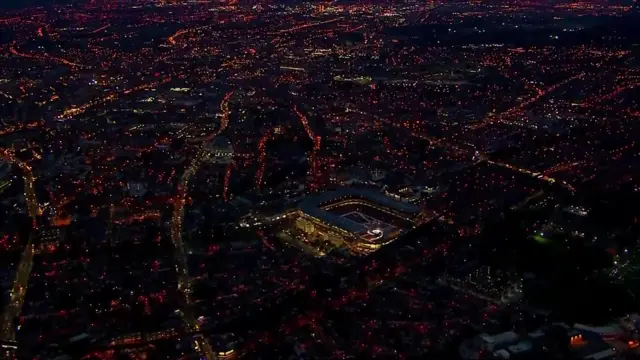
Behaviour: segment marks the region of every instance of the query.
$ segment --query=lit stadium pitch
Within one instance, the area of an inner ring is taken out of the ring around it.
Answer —
[[[366,214],[360,211],[351,211],[341,216],[349,221],[350,221],[360,225],[366,228],[366,232],[362,233],[361,236],[362,237],[369,241],[374,241],[382,239],[385,234],[390,234],[398,230],[396,226],[386,223],[372,216]]]

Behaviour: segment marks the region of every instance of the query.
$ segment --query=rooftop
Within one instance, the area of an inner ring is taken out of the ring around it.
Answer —
[[[383,194],[367,189],[358,189],[346,188],[337,190],[325,192],[319,195],[311,197],[302,201],[298,206],[304,213],[353,233],[358,233],[366,231],[366,227],[323,209],[322,206],[328,203],[350,198],[360,198],[385,207],[401,212],[409,214],[417,214],[421,210],[416,206],[412,204],[398,201]]]

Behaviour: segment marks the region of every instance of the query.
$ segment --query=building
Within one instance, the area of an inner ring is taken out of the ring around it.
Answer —
[[[370,177],[373,182],[378,182],[386,178],[387,174],[386,171],[379,169],[374,169],[370,171]]]
[[[135,197],[140,197],[144,195],[147,191],[147,187],[145,183],[139,182],[131,181],[127,183],[127,192],[131,195]]]
[[[516,333],[512,331],[506,332],[494,335],[490,335],[485,333],[480,335],[479,338],[483,348],[491,352],[506,348],[508,346],[518,343],[519,337]]]
[[[496,271],[487,266],[482,266],[468,273],[458,274],[445,274],[439,280],[440,282],[448,285],[455,289],[460,290],[478,297],[498,303],[509,303],[518,301],[523,297],[522,286],[522,279],[510,272]]]
[[[336,243],[345,243],[352,252],[363,254],[370,253],[391,242],[401,234],[413,227],[420,213],[420,209],[413,204],[402,202],[370,189],[358,189],[346,188],[338,190],[331,191],[303,200],[299,205],[297,213],[299,217],[296,221],[296,227],[310,237],[316,237]]]
[[[606,342],[604,337],[600,334],[583,329],[577,324],[575,327],[569,330],[570,350],[574,357],[585,360],[605,360],[615,358],[617,354],[614,348]]]
[[[11,165],[9,162],[2,160],[0,160],[0,178],[4,178],[6,176],[10,174],[11,170]]]
[[[231,162],[234,154],[234,150],[232,145],[228,138],[220,136],[217,136],[208,144],[207,149],[209,152],[208,160],[211,162],[225,164]]]
[[[582,325],[577,325],[573,327],[563,323],[554,323],[527,334],[519,335],[512,331],[509,331],[494,335],[484,333],[477,336],[472,340],[464,341],[459,349],[461,357],[468,359],[477,359],[483,353],[491,353],[495,359],[510,360],[526,358],[554,358],[560,353],[570,352],[572,359],[595,360],[607,360],[616,358],[619,354],[615,349],[622,350],[612,346],[605,336],[611,335],[615,327],[595,328]],[[562,340],[559,347],[548,345],[557,341],[559,333],[567,340],[565,344]]]
[[[532,343],[526,340],[520,341],[514,345],[508,346],[507,348],[496,351],[493,355],[501,359],[509,359],[517,357],[525,354],[533,350]]]
[[[48,227],[44,228],[38,228],[37,233],[36,240],[37,238],[36,249],[37,252],[48,251],[52,251],[59,246],[64,237],[62,232],[60,228],[52,227],[54,228]]]

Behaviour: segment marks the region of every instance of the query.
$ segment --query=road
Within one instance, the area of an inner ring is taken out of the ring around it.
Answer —
[[[21,314],[32,268],[35,249],[33,241],[35,232],[32,230],[30,238],[21,257],[20,261],[16,270],[16,275],[13,284],[9,302],[2,315],[2,320],[1,335],[3,341],[15,341],[15,331],[12,320]],[[24,193],[28,211],[34,225],[34,230],[36,226],[36,217],[42,213],[37,201],[34,186],[34,178],[30,166],[24,163],[15,157],[11,151],[5,150],[1,150],[0,156],[21,168],[23,172],[24,182]]]
[[[472,129],[475,130],[485,127],[488,125],[498,123],[503,123],[516,126],[521,126],[518,122],[505,120],[505,118],[521,113],[526,107],[535,103],[542,98],[548,95],[564,85],[578,79],[582,79],[585,75],[585,73],[580,73],[552,85],[543,90],[542,89],[538,89],[535,95],[530,98],[499,114],[492,114],[480,123],[473,126]]]
[[[79,115],[83,113],[89,109],[98,105],[103,105],[109,102],[117,100],[121,96],[127,95],[134,92],[152,89],[169,82],[174,78],[168,76],[163,79],[140,85],[117,92],[112,92],[102,97],[90,101],[82,105],[76,106],[72,106],[64,110],[57,118],[60,120]]]
[[[223,131],[225,130],[228,124],[229,114],[228,103],[233,93],[229,91],[222,100],[220,108],[223,114],[220,126],[218,130],[210,136],[205,139],[192,160],[189,166],[185,171],[178,186],[178,193],[175,201],[173,215],[171,221],[171,238],[175,249],[176,265],[176,269],[178,276],[178,289],[183,294],[184,305],[181,316],[186,326],[189,331],[199,331],[200,327],[194,315],[193,310],[194,305],[190,296],[191,290],[191,280],[188,273],[187,257],[182,236],[182,229],[185,209],[184,207],[191,177],[196,173],[199,168],[209,156],[206,146],[208,142],[212,140]],[[216,356],[210,343],[205,337],[199,336],[194,337],[195,348],[200,352],[202,356],[208,360],[215,359]]]
[[[80,64],[74,63],[65,59],[53,56],[46,54],[44,56],[34,55],[29,54],[21,52],[16,49],[16,44],[12,43],[9,50],[12,55],[29,59],[44,61],[50,60],[58,63],[66,65],[72,67],[85,67]]]
[[[484,162],[493,165],[508,169],[548,183],[558,185],[574,193],[575,189],[571,184],[569,184],[563,181],[558,181],[554,178],[547,175],[543,172],[537,172],[533,171],[506,163],[498,161],[490,160],[488,155],[477,150],[476,155],[478,159],[478,163]],[[469,153],[470,157],[470,149],[464,149],[453,142],[442,139],[435,138],[425,135],[412,132],[410,134],[415,137],[430,141],[433,146],[438,146],[459,153]],[[397,126],[393,121],[356,109],[349,108],[348,111],[356,112],[365,115],[370,116],[391,126]],[[549,91],[555,90],[557,87],[582,76],[582,75],[577,75],[551,87],[544,92],[541,97]]]
[[[293,110],[299,118],[302,124],[306,134],[313,143],[313,150],[309,160],[311,167],[310,172],[312,183],[311,181],[310,187],[315,190],[316,186],[314,181],[318,174],[319,169],[318,164],[317,154],[320,149],[322,138],[315,135],[308,122],[307,117],[298,110],[296,106],[294,106]]]

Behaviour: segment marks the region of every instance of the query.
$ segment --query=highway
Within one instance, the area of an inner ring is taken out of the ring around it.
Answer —
[[[193,303],[190,295],[191,291],[191,280],[188,273],[187,257],[182,236],[182,231],[184,215],[184,207],[191,177],[196,173],[199,168],[209,156],[206,146],[208,142],[225,130],[228,124],[229,114],[228,103],[233,92],[228,92],[222,100],[220,107],[223,114],[219,129],[214,133],[203,141],[191,163],[182,176],[180,184],[178,186],[178,192],[175,200],[173,213],[171,221],[171,238],[175,249],[176,265],[176,269],[178,276],[178,288],[184,297],[184,306],[181,312],[181,316],[186,326],[188,331],[199,331],[200,327],[193,313]],[[215,359],[216,356],[208,340],[201,336],[195,336],[194,339],[195,348],[200,352],[202,356],[208,360]]]
[[[37,201],[34,185],[34,178],[30,166],[17,159],[10,150],[1,150],[0,156],[21,168],[23,172],[24,184],[24,193],[29,215],[33,221],[34,227],[27,245],[24,250],[17,268],[15,277],[12,288],[9,302],[2,315],[2,322],[1,335],[3,341],[15,341],[15,331],[12,320],[21,314],[29,279],[33,264],[33,258],[35,251],[33,240],[34,238],[37,216],[41,214],[41,211]]]

